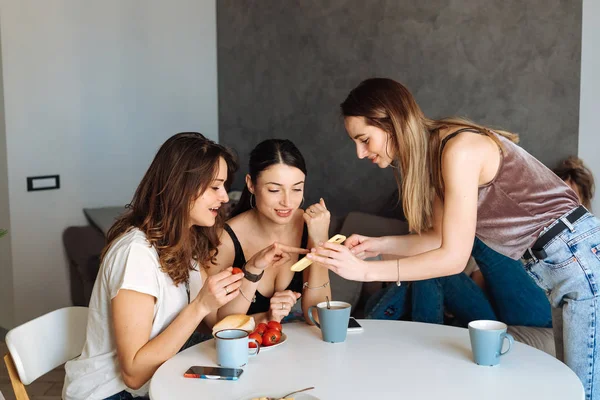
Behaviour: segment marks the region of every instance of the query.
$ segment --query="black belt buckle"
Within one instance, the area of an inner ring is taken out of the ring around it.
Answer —
[[[538,249],[540,250],[532,249],[527,249],[523,255],[523,259],[527,260],[527,261],[532,259],[537,260],[542,260],[546,258],[547,254],[544,249]]]

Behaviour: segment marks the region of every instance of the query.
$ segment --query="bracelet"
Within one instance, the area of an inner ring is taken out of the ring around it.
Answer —
[[[260,274],[253,274],[247,271],[246,268],[246,262],[241,268],[244,274],[245,279],[246,279],[251,282],[255,283],[259,281],[263,276],[264,274],[264,270],[262,270]]]
[[[256,295],[253,296],[252,300],[248,299],[243,293],[240,287],[238,290],[244,299],[251,303],[255,303],[256,301]]]
[[[398,276],[397,274],[398,278],[396,284],[398,287],[401,286],[400,275],[400,270],[399,261],[399,257],[397,260],[397,270]]]
[[[317,289],[326,288],[330,283],[330,281],[327,281],[327,282],[320,286],[312,287],[310,287],[308,282],[304,282],[303,287],[303,289],[308,289],[313,290]]]

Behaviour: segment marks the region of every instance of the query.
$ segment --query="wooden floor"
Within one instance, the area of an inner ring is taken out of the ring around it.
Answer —
[[[25,387],[31,400],[61,400],[61,396],[65,372],[62,366],[37,379],[37,380],[30,385]],[[1,394],[0,399],[1,400],[3,395],[5,400],[15,400],[15,398],[3,358],[8,351],[3,340],[0,344],[0,390]]]

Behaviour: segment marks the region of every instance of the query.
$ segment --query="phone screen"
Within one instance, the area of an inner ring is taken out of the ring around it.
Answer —
[[[362,328],[362,327],[354,318],[350,318],[348,324],[348,329],[353,329]]]
[[[237,380],[242,373],[243,373],[243,369],[231,368],[214,367],[200,366],[192,366],[184,373],[184,377],[191,378],[213,379],[222,380]]]

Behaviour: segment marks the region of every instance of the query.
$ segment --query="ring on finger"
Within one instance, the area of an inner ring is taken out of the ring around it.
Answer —
[[[226,285],[224,288],[227,295],[231,293],[229,291]]]
[[[281,309],[284,310],[285,308],[285,303],[281,303]]]

